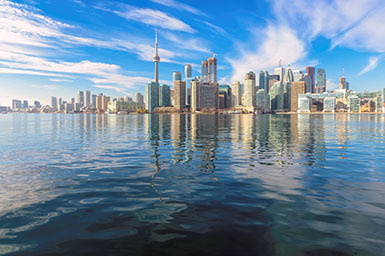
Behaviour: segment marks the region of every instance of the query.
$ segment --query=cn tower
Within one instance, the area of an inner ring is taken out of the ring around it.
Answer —
[[[155,63],[155,83],[159,83],[158,64],[160,61],[160,57],[158,55],[158,41],[157,34],[157,30],[156,28],[155,39],[155,57],[154,55],[153,60]]]

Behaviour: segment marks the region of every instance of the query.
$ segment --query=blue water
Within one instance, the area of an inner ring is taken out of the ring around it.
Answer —
[[[312,255],[385,255],[385,115],[314,114],[286,115],[193,115],[185,114],[136,115],[4,114],[0,116],[0,254],[15,255]]]

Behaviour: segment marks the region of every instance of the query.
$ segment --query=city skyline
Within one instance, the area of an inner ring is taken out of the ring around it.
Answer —
[[[373,91],[382,90],[385,75],[377,71],[381,69],[384,48],[381,40],[385,34],[381,29],[369,30],[371,40],[361,41],[366,34],[359,32],[374,20],[380,23],[382,18],[378,13],[384,7],[383,3],[372,1],[364,4],[354,0],[349,8],[355,11],[354,17],[350,17],[348,7],[338,3],[321,1],[313,6],[316,14],[324,14],[333,7],[332,15],[338,11],[342,18],[335,18],[327,29],[321,22],[324,16],[320,16],[318,20],[305,14],[309,7],[302,5],[303,1],[293,1],[286,16],[282,14],[283,1],[248,1],[252,8],[227,3],[221,4],[214,2],[209,6],[194,1],[194,6],[179,1],[167,0],[135,1],[129,5],[118,2],[102,4],[98,1],[67,0],[61,3],[25,1],[10,1],[0,0],[0,17],[8,23],[0,29],[0,42],[1,60],[0,64],[1,88],[0,105],[11,106],[13,98],[32,102],[36,99],[45,105],[51,95],[60,95],[64,98],[69,98],[80,90],[100,91],[113,97],[128,95],[133,97],[136,91],[144,93],[146,83],[153,81],[154,33],[158,27],[160,64],[159,71],[159,82],[172,85],[172,71],[184,71],[184,64],[192,64],[192,76],[200,76],[201,61],[214,52],[218,53],[218,83],[232,85],[237,79],[242,82],[245,74],[250,71],[257,73],[266,69],[271,74],[280,61],[285,67],[290,64],[293,71],[297,69],[305,70],[306,66],[326,69],[327,89],[337,89],[343,67],[351,90],[359,91],[369,90]],[[226,12],[234,11],[246,20],[235,19],[232,23],[224,19]],[[294,26],[293,18],[297,15],[308,21],[298,19],[298,23],[307,24],[300,28]],[[255,44],[256,37],[260,42]]]

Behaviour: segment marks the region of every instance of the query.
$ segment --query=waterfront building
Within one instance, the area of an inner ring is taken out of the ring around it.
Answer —
[[[75,98],[71,98],[70,101],[70,103],[75,104]],[[96,101],[95,100],[95,102],[96,102]]]
[[[204,108],[207,109],[214,109],[218,108],[218,86],[216,83],[212,84],[206,83],[202,83],[198,80],[194,80],[191,84],[191,111],[193,111],[194,112]]]
[[[277,111],[283,111],[284,101],[284,92],[283,83],[279,81],[275,83],[274,83],[269,92],[269,106],[270,110]]]
[[[103,105],[102,101],[103,95],[102,93],[99,93],[96,99],[96,109],[101,110],[103,109]],[[76,110],[76,107],[75,108]]]
[[[343,76],[339,78],[339,89],[341,90],[345,90],[346,88],[346,81],[344,71],[343,69]]]
[[[89,105],[93,108],[96,108],[96,101],[97,95],[93,95],[95,94],[91,95],[91,103],[90,104],[92,105]],[[71,101],[72,105],[74,102]]]
[[[70,103],[65,103],[64,106],[64,111],[67,113],[73,112],[74,110],[74,104]]]
[[[291,93],[291,82],[286,82],[284,83],[283,84],[283,110],[287,111],[288,110],[290,109],[290,105],[291,99],[290,95]]]
[[[382,97],[381,95],[377,95],[375,98],[375,112],[382,112],[382,108],[383,104],[382,101],[383,103]]]
[[[383,88],[382,93],[382,112],[385,113],[385,88]]]
[[[294,76],[292,70],[289,68],[288,68],[285,73],[283,81],[285,83],[289,83],[294,81]]]
[[[208,82],[208,62],[207,60],[203,60],[201,64],[201,82]]]
[[[146,85],[145,101],[146,105],[146,109],[150,112],[151,112],[157,107],[159,107],[159,84],[154,82],[151,82]]]
[[[22,108],[24,109],[28,109],[28,105],[29,107],[28,103],[28,102],[29,101],[25,100],[23,102]]]
[[[267,91],[269,94],[269,92],[271,88],[275,83],[280,81],[279,79],[279,75],[270,75],[269,78],[269,82]]]
[[[83,91],[79,91],[77,97],[77,103],[80,103],[82,107],[83,105],[84,107],[84,93]]]
[[[259,89],[256,93],[256,105],[257,109],[261,110],[263,112],[268,112],[269,110],[269,96],[266,90],[264,89]]]
[[[336,97],[325,97],[324,99],[323,112],[335,112],[336,108]]]
[[[125,95],[123,101],[132,102],[133,100],[130,96],[126,95],[126,97]]]
[[[34,108],[38,108],[37,109],[41,108],[41,105],[39,101],[34,101]]]
[[[153,60],[155,64],[155,79],[154,79],[156,84],[159,84],[159,76],[158,65],[160,61],[160,58],[158,54],[158,43],[157,30],[156,28],[155,37],[155,57],[154,55]]]
[[[231,106],[231,87],[228,85],[220,85],[219,88],[219,92],[218,90],[219,96],[219,108],[221,109],[230,108]]]
[[[91,107],[91,92],[87,90],[85,91],[84,104],[86,107]]]
[[[258,89],[263,89],[267,91],[269,86],[269,74],[265,69],[264,71],[260,71],[259,78],[259,84]]]
[[[306,73],[301,80],[302,81],[306,82],[305,83],[305,92],[308,93],[312,93],[312,83],[310,75]]]
[[[193,77],[192,76],[192,68],[191,64],[185,64],[185,68],[184,70],[185,74],[184,72],[185,79]]]
[[[318,68],[317,71],[317,79],[316,88],[315,92],[318,93],[322,93],[326,91],[326,73],[325,69]]]
[[[298,110],[298,98],[300,94],[305,94],[305,81],[298,81],[296,82],[292,82],[291,85],[291,90],[290,101],[291,99],[290,106],[290,111],[295,112],[299,111]]]
[[[14,99],[12,101],[12,109],[15,110],[20,110],[22,105],[20,100]]]
[[[113,100],[115,101],[111,101],[108,103],[108,107],[107,109],[108,113],[131,112],[135,112],[139,109],[143,109],[144,107],[144,105],[143,104],[132,101],[123,101]]]
[[[302,71],[298,70],[294,70],[293,73],[294,82],[295,81],[300,81],[300,79],[301,79],[303,75]]]
[[[186,81],[176,80],[174,82],[174,105],[175,109],[180,110],[184,110],[182,109],[186,108]]]
[[[360,100],[357,95],[351,95],[347,97],[348,101],[348,112],[360,112]]]
[[[181,77],[181,72],[177,71],[174,71],[173,74],[173,82],[177,81],[181,81],[182,80]]]
[[[110,101],[110,97],[108,96],[103,95],[102,98],[102,108],[105,112],[106,110],[107,112],[108,104]]]
[[[213,57],[208,58],[208,82],[211,83],[216,83],[217,81],[217,60],[214,55]]]
[[[51,95],[49,104],[53,109],[57,109],[57,98],[52,96]]]
[[[244,106],[250,107],[251,106],[255,107],[256,86],[255,75],[256,74],[251,71],[247,73],[246,72],[244,83],[244,90],[243,94],[244,98]]]
[[[58,101],[58,106],[62,105],[63,103],[62,98],[59,98]]]
[[[310,84],[311,82],[310,90],[306,92],[314,93],[315,91],[315,68],[310,66],[309,66],[307,67],[306,68],[306,72],[310,77]]]
[[[163,84],[159,86],[159,106],[163,106],[167,107],[171,106],[170,91],[170,87],[168,85],[164,84]]]
[[[143,104],[144,103],[143,96],[140,92],[137,92],[134,97],[134,102],[136,102],[140,104]]]
[[[239,81],[237,81],[233,83],[231,87],[231,105],[233,106],[237,106],[241,105],[242,97],[242,86]]]
[[[298,112],[310,112],[311,108],[311,102],[312,102],[311,98],[306,95],[300,95],[298,98]]]
[[[277,80],[281,81],[282,83],[284,78],[285,72],[285,68],[281,67],[277,67],[279,68],[275,68],[274,71],[274,75],[278,75],[280,77]]]

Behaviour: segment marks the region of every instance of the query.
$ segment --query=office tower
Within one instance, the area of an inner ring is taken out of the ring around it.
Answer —
[[[103,94],[101,93],[99,93],[96,98],[96,109],[101,110],[103,109],[103,101],[102,103]]]
[[[157,107],[159,107],[159,84],[155,82],[151,82],[146,85],[145,98],[146,109],[150,112],[151,112]]]
[[[17,110],[21,109],[21,105],[22,105],[20,100],[14,99],[12,101],[12,108],[13,110]]]
[[[182,80],[181,77],[181,72],[178,71],[174,71],[173,74],[173,82]]]
[[[72,103],[65,103],[64,106],[64,111],[67,113],[74,111],[74,104]]]
[[[271,110],[278,111],[283,111],[284,107],[284,90],[283,83],[280,81],[276,81],[270,89],[269,94],[269,99],[270,103],[269,106]]]
[[[153,60],[155,64],[155,83],[159,83],[159,76],[158,69],[158,65],[160,61],[160,58],[158,54],[158,43],[157,30],[156,28],[155,39],[155,57],[154,55]]]
[[[255,98],[256,94],[255,79],[255,75],[251,70],[248,74],[247,72],[245,76],[244,87],[244,95],[243,93],[244,99],[244,105],[247,106],[251,106],[255,107]]]
[[[175,109],[180,110],[186,108],[186,81],[176,80],[174,82],[174,105]]]
[[[59,98],[58,101],[58,106],[62,105],[62,98]]]
[[[294,70],[293,73],[294,82],[295,81],[300,81],[300,78],[301,80],[303,74],[302,71],[298,70]]]
[[[185,74],[184,72],[185,79],[187,78],[191,78],[192,76],[192,66],[189,64],[185,64]]]
[[[273,75],[269,75],[269,79],[268,84],[267,93],[268,93],[270,89],[274,84],[275,83],[279,81],[280,81],[280,79],[279,75],[275,75],[277,74]]]
[[[310,75],[306,73],[300,81],[304,81],[305,83],[305,93],[312,93],[312,84]]]
[[[49,104],[52,108],[56,109],[57,107],[57,98],[52,96],[51,98],[50,96],[50,104]]]
[[[285,73],[283,81],[285,83],[289,83],[294,81],[294,76],[292,70],[289,68],[288,68]]]
[[[83,91],[79,91],[77,97],[77,103],[80,103],[81,106],[84,106],[84,93]]]
[[[296,82],[292,82],[291,85],[291,104],[290,111],[295,112],[297,112],[299,108],[298,103],[298,96],[301,94],[305,94],[306,84],[305,86],[305,81],[298,81]]]
[[[159,106],[163,106],[167,107],[171,106],[170,91],[170,87],[167,85],[163,84],[159,86]]]
[[[201,64],[201,82],[208,82],[208,64],[207,60],[203,60]]]
[[[211,83],[216,83],[217,81],[217,60],[214,55],[213,57],[208,58],[208,82]]]
[[[343,76],[344,77],[340,77],[339,80],[339,89],[345,89],[346,88],[345,85],[346,87],[345,77]]]
[[[143,95],[141,93],[137,92],[134,97],[134,102],[136,102],[140,104],[141,104],[145,103],[143,101]]]
[[[84,104],[86,107],[91,107],[91,92],[87,90],[85,91]]]
[[[260,71],[259,78],[259,89],[261,89],[268,90],[269,84],[269,74],[266,70],[264,71]]]
[[[71,98],[70,102],[71,104],[75,104],[75,98]]]
[[[97,95],[93,95],[95,94],[91,95],[91,106],[92,108],[96,108],[96,103]],[[74,101],[73,103],[71,99],[71,102],[73,105]]]
[[[23,101],[23,107],[22,105],[23,109],[28,109],[28,101],[26,100]]]
[[[107,96],[103,95],[102,98],[102,102],[103,110],[106,111],[107,111],[108,107],[108,103],[110,102],[110,96]]]
[[[195,112],[201,109],[214,109],[218,108],[218,87],[216,83],[212,84],[204,83],[199,82],[201,81],[193,80],[191,83],[191,111]]]
[[[219,96],[219,108],[221,109],[230,108],[231,106],[231,87],[228,85],[220,85],[219,88],[218,92]]]
[[[123,101],[128,102],[132,102],[133,100],[130,96],[126,95],[125,97],[124,95]]]
[[[242,95],[242,87],[239,81],[236,81],[231,87],[231,96],[232,106],[237,106],[241,105]]]
[[[39,101],[34,101],[34,107],[37,108],[41,108],[41,105]]]
[[[350,95],[348,98],[348,112],[360,112],[360,100],[357,95]]]
[[[279,68],[275,68],[274,71],[274,75],[278,75],[279,77],[279,79],[275,79],[280,81],[283,82],[285,72],[285,68],[281,67],[277,67]]]
[[[318,93],[322,93],[326,91],[326,74],[325,69],[318,68],[317,70],[317,74],[316,91]]]
[[[256,107],[263,112],[267,112],[269,109],[269,97],[265,89],[259,89],[256,94]]]
[[[291,87],[291,82],[285,82],[287,83],[283,83],[283,110],[285,110],[286,111],[290,109],[290,105],[291,97],[290,99]]]
[[[346,90],[350,90],[349,82],[348,81],[347,83],[345,79],[345,87]]]
[[[311,91],[308,92],[313,93],[315,92],[315,68],[310,66],[309,66],[307,67],[306,68],[306,73],[310,76],[311,84]]]

